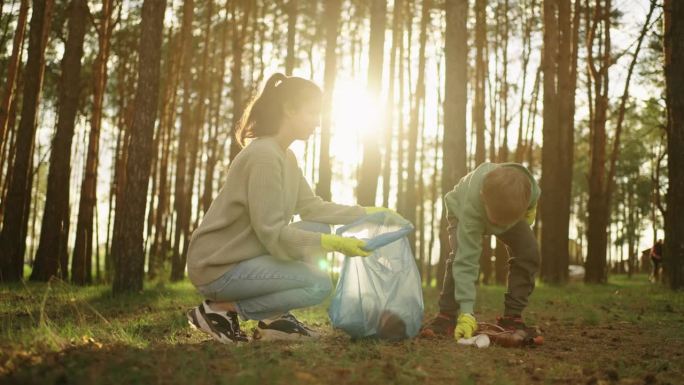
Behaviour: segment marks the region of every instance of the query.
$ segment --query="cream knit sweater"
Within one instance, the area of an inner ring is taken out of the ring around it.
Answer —
[[[271,255],[281,259],[294,260],[325,253],[321,247],[321,234],[302,230],[289,225],[294,215],[299,214],[302,220],[331,224],[344,224],[352,222],[365,214],[363,207],[340,205],[324,201],[315,195],[303,175],[291,150],[283,150],[273,138],[265,137],[254,140],[241,151],[231,163],[225,184],[203,218],[199,226],[192,234],[187,254],[187,261],[189,278],[194,285],[203,285],[212,282],[235,266],[238,262],[263,255]]]

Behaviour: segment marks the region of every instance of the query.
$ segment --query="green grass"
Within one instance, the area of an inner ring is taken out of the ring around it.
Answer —
[[[78,288],[56,281],[46,284],[31,283],[0,287],[0,383],[139,384],[162,383],[239,384],[286,383],[314,384],[319,383],[377,384],[383,383],[532,384],[618,383],[625,384],[684,384],[684,295],[648,283],[645,276],[627,277],[616,276],[606,285],[571,284],[563,287],[538,284],[525,315],[528,323],[539,325],[544,331],[545,345],[532,349],[507,349],[495,347],[480,350],[458,346],[452,341],[416,340],[393,343],[370,341],[351,342],[344,334],[331,330],[326,312],[327,304],[294,312],[302,319],[326,332],[320,341],[298,343],[254,342],[240,346],[220,345],[186,326],[184,311],[202,300],[188,281],[174,284],[149,283],[141,294],[112,298],[109,286]],[[488,286],[478,288],[477,319],[492,321],[502,310],[504,287]],[[426,316],[436,312],[437,290],[425,289]],[[249,331],[253,324],[244,326]]]

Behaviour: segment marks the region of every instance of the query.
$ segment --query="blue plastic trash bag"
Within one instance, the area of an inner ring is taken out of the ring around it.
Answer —
[[[389,212],[378,212],[336,230],[338,235],[358,238],[366,241],[366,249],[373,252],[369,257],[345,257],[339,281],[330,306],[329,313],[333,327],[341,329],[353,338],[374,337],[391,340],[397,340],[414,337],[418,333],[422,320],[424,308],[420,276],[406,235],[413,231],[412,224],[399,216]]]

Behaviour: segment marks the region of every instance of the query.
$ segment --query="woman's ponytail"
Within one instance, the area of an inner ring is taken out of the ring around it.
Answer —
[[[259,95],[252,99],[245,109],[235,129],[235,138],[242,148],[246,145],[246,139],[273,135],[277,133],[282,119],[285,101],[297,104],[308,97],[321,96],[321,90],[312,81],[297,77],[289,77],[281,73],[275,73],[269,77]]]

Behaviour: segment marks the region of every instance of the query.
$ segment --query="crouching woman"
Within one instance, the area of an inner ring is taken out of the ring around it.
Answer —
[[[327,251],[337,251],[350,256],[367,256],[363,241],[329,234],[331,224],[346,224],[380,208],[341,205],[324,201],[313,193],[289,147],[295,141],[308,139],[320,122],[322,93],[319,87],[309,80],[276,73],[268,79],[263,89],[244,112],[236,136],[243,148],[230,165],[225,183],[191,237],[187,254],[189,278],[206,300],[186,313],[189,323],[223,343],[248,341],[240,326],[240,320],[258,320],[258,334],[266,339],[294,339],[315,337],[315,332],[291,314],[290,310],[319,304],[328,296],[332,287],[328,273],[317,267],[316,259],[323,257]],[[303,222],[290,223],[297,213]]]

